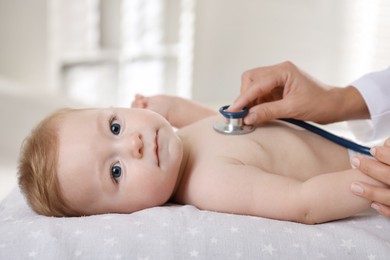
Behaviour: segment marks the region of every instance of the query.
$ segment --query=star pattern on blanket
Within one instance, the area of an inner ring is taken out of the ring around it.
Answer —
[[[78,236],[84,233],[82,232],[84,231],[82,231],[78,229],[76,230],[75,230],[73,234],[76,236]]]
[[[351,249],[356,247],[355,243],[354,245],[352,239],[346,240],[342,239],[341,241],[342,241],[341,247],[344,247],[348,249],[348,250],[352,250]]]
[[[106,246],[110,246],[112,247],[118,243],[117,239],[113,237],[114,238],[108,238],[104,239],[104,245]]]
[[[267,244],[262,246],[262,250],[263,252],[267,252],[268,254],[273,255],[273,254],[276,250],[273,246],[272,244]]]
[[[199,256],[199,252],[196,250],[192,250],[189,252],[190,256],[190,257],[195,258],[197,258]]]
[[[322,253],[318,253],[317,256],[318,259],[326,259],[326,256]]]
[[[36,258],[38,256],[38,252],[34,251],[30,251],[28,254],[28,257],[31,258]]]
[[[237,251],[236,253],[235,251],[235,255],[236,259],[241,259],[242,255],[242,253]]]
[[[74,257],[79,258],[77,257],[81,257],[83,252],[80,250],[76,250],[74,253]]]
[[[40,235],[42,231],[41,230],[38,230],[30,232],[29,236],[35,239],[37,239]]]
[[[199,232],[199,230],[195,227],[191,227],[187,229],[187,233],[191,235],[192,236],[196,236]]]
[[[230,228],[230,232],[232,233],[236,233],[240,230],[236,227],[233,226]]]
[[[59,252],[66,253],[67,258],[78,259],[170,259],[174,257],[181,259],[208,259],[212,256],[218,259],[334,259],[342,254],[347,259],[386,259],[390,251],[390,238],[387,232],[389,221],[378,216],[373,224],[368,217],[355,218],[352,222],[348,220],[317,225],[304,225],[296,223],[203,211],[190,206],[173,206],[150,209],[133,214],[114,214],[75,218],[49,218],[36,215],[18,214],[10,210],[4,213],[0,218],[0,259],[52,259]],[[22,240],[23,248],[14,242]],[[16,257],[6,257],[11,251]],[[368,228],[375,236],[367,233]],[[353,230],[353,235],[348,231]]]

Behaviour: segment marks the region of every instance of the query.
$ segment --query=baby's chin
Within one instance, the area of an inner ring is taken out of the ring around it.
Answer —
[[[170,126],[166,126],[159,129],[159,138],[163,139],[160,144],[162,145],[160,152],[164,153],[164,157],[162,157],[160,163],[160,167],[165,171],[178,171],[180,166],[181,161],[183,156],[183,145],[182,141],[178,135],[177,135],[175,130]]]
[[[177,136],[176,136],[174,141],[170,144],[169,149],[170,157],[170,161],[171,159],[173,164],[171,169],[175,174],[176,179],[179,174],[183,158],[183,144],[181,139]]]

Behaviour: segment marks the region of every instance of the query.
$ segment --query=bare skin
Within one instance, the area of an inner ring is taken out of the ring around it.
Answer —
[[[357,89],[352,86],[342,87],[331,86],[318,81],[307,74],[292,63],[288,61],[276,65],[251,69],[243,73],[241,84],[241,93],[230,107],[230,111],[238,111],[245,106],[250,107],[250,113],[245,119],[246,124],[257,124],[278,118],[292,118],[317,122],[323,124],[355,119],[369,119],[370,115],[367,105]],[[390,186],[390,137],[384,144],[373,148],[372,152],[373,158],[358,156],[353,158],[354,165],[362,172],[387,186]],[[372,207],[381,214],[390,218],[390,189],[381,186],[377,186],[362,182],[353,182],[350,190],[356,195],[361,196],[373,201]]]
[[[132,107],[151,108],[167,118],[186,118],[186,123],[193,121],[189,125],[178,130],[177,134],[182,140],[187,162],[181,175],[182,179],[177,191],[172,197],[173,202],[194,205],[202,209],[239,214],[245,214],[312,224],[319,223],[351,216],[370,207],[371,201],[353,195],[348,188],[353,181],[361,181],[374,185],[385,186],[356,170],[351,168],[347,151],[340,147],[311,133],[277,122],[273,122],[262,125],[250,134],[239,136],[228,136],[216,133],[212,128],[213,123],[221,118],[214,111],[180,98],[166,96],[144,97],[139,95],[133,103]],[[166,110],[172,105],[178,109]],[[199,115],[206,118],[199,121]],[[176,122],[176,127],[183,124]]]

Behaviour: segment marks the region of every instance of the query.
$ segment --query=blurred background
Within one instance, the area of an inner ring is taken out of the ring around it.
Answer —
[[[290,60],[318,79],[330,84],[344,86],[367,72],[387,68],[390,61],[390,1],[381,0],[247,0],[243,1],[229,0],[36,0],[32,1],[12,0],[0,0],[0,118],[2,125],[0,132],[0,200],[15,184],[16,164],[19,148],[23,139],[40,119],[58,107],[69,106],[129,106],[135,93],[149,95],[163,93],[179,95],[218,107],[232,102],[239,92],[241,74],[246,70]]]

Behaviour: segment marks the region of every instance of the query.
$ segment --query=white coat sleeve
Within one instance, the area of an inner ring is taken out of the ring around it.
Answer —
[[[360,93],[364,99],[368,107],[371,119],[364,122],[357,123],[352,121],[348,124],[357,138],[363,141],[371,141],[390,137],[390,66],[388,69],[381,71],[368,74],[353,82],[351,85],[355,87]]]

